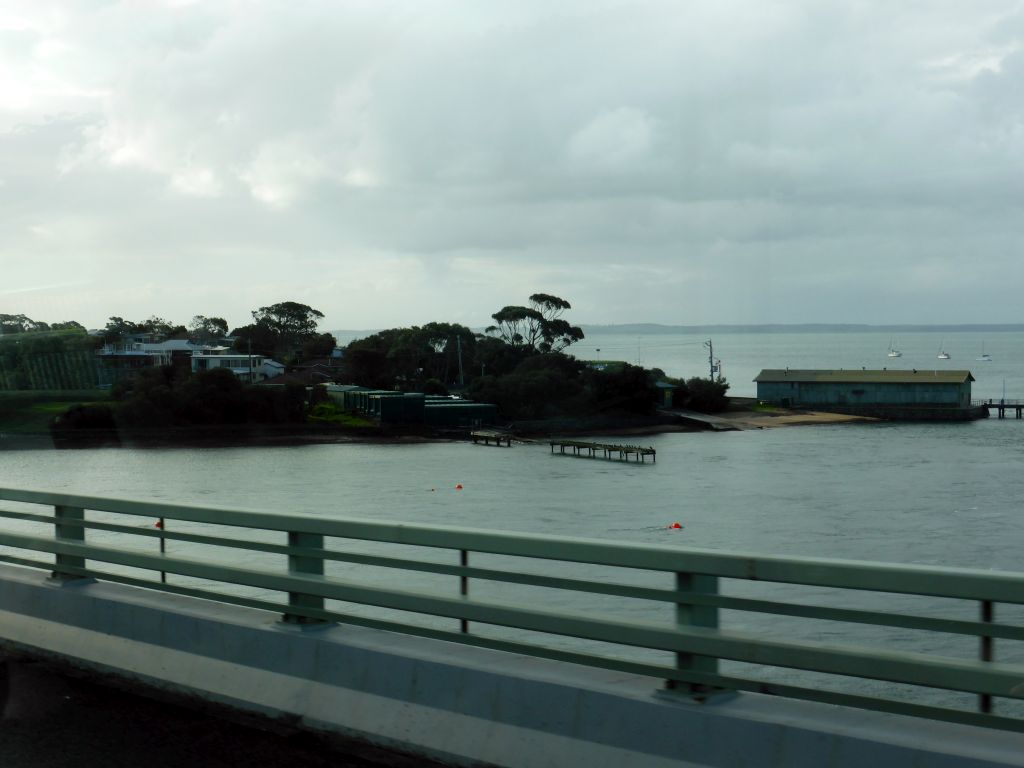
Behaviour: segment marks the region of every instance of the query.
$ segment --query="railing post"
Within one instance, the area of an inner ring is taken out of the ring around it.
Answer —
[[[164,517],[160,517],[157,521],[156,526],[160,532],[159,539],[159,551],[161,555],[166,555],[166,540],[164,534],[166,527],[166,522]],[[166,571],[160,570],[160,578],[162,584],[167,582]]]
[[[680,596],[676,606],[676,624],[681,627],[698,627],[714,629],[718,627],[718,607],[709,605],[696,605],[685,601],[686,593],[713,595],[718,594],[718,578],[714,576],[684,572],[675,573],[676,589]],[[718,672],[718,659],[714,657],[702,656],[681,652],[676,652],[676,667],[681,671],[691,671],[714,674]],[[696,699],[703,699],[717,689],[704,684],[669,680],[666,684],[667,689],[691,696]]]
[[[469,578],[464,573],[460,577],[460,595],[467,598],[469,591]],[[460,552],[460,566],[464,568],[468,567],[468,551],[463,548]],[[463,634],[468,634],[469,630],[469,623],[467,619],[460,619],[460,629]]]
[[[989,662],[993,661],[994,655],[994,647],[993,638],[989,635],[982,635],[980,638],[980,658],[982,661]],[[983,623],[992,623],[994,619],[994,606],[992,601],[984,600],[980,602],[980,618]],[[992,695],[988,694],[979,694],[979,711],[988,714],[992,713],[993,709]]]
[[[288,568],[290,572],[306,575],[317,575],[322,576],[324,572],[324,561],[319,557],[288,554]],[[324,536],[319,534],[288,532],[288,547],[323,549],[324,545]],[[294,592],[289,592],[288,598],[290,607],[306,609],[310,608],[324,610],[324,597]],[[325,623],[323,620],[290,613],[286,613],[283,620],[288,623],[302,624]]]
[[[55,505],[55,535],[58,540],[79,543],[85,543],[85,528],[81,525],[67,524],[60,521],[77,521],[84,522],[85,516],[82,508],[59,505]],[[81,556],[61,554],[57,553],[55,557],[55,569],[52,573],[53,578],[62,579],[74,579],[85,578],[83,574],[64,570],[64,568],[85,568],[85,558]]]

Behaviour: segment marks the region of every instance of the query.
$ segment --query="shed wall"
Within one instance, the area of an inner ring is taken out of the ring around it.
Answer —
[[[970,383],[955,384],[949,383],[901,383],[880,382],[874,383],[812,382],[791,381],[787,382],[757,382],[758,399],[766,401],[792,405],[919,405],[966,407],[970,405]]]

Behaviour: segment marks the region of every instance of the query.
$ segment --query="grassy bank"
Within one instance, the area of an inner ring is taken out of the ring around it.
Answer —
[[[109,394],[103,390],[93,390],[17,391],[0,391],[0,433],[17,434],[48,434],[50,421],[74,404],[86,404],[105,403],[109,401]]]

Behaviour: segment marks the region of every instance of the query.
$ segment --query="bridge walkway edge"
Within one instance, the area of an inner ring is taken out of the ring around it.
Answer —
[[[0,565],[0,647],[143,684],[403,753],[461,766],[587,765],[592,768],[634,765],[654,768],[751,765],[751,755],[761,756],[760,765],[898,766],[911,764],[963,768],[1024,765],[1024,735],[751,694],[731,696],[701,704],[658,694],[655,680],[358,627],[330,625],[311,628],[284,624],[265,612],[87,579],[61,583],[29,569]]]

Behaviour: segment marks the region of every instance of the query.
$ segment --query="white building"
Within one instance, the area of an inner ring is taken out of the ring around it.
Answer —
[[[262,355],[233,352],[229,347],[204,347],[201,351],[193,352],[191,359],[191,369],[193,373],[221,368],[228,369],[242,381],[248,383],[254,383],[265,377],[263,370],[265,359]]]

